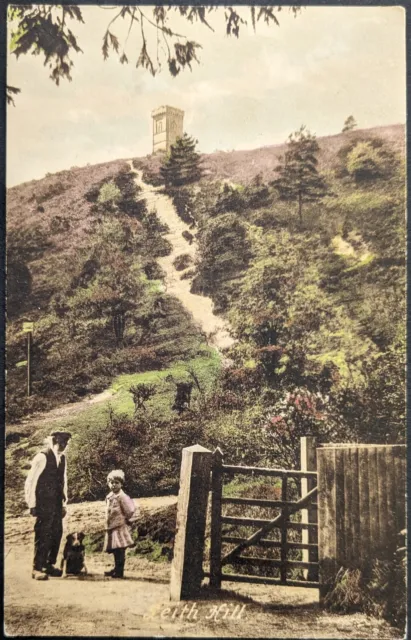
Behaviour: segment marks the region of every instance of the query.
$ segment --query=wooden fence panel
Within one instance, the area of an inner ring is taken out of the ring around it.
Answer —
[[[340,567],[367,569],[375,558],[391,560],[398,541],[398,533],[405,528],[405,501],[406,454],[405,445],[352,445],[338,446],[326,445],[317,449],[318,475],[319,547],[321,594],[325,595]]]

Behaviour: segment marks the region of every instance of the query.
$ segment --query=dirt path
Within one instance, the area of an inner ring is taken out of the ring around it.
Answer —
[[[40,412],[22,419],[18,423],[14,423],[9,426],[15,430],[24,433],[32,433],[34,427],[38,427],[45,426],[55,421],[74,416],[82,412],[90,406],[110,400],[115,395],[115,391],[109,389],[100,393],[76,402],[61,405],[47,412]]]
[[[170,564],[166,562],[152,563],[140,556],[129,555],[126,564],[126,580],[111,580],[103,575],[111,562],[111,557],[106,554],[89,554],[86,559],[89,575],[81,578],[71,577],[38,582],[31,579],[32,533],[33,519],[27,516],[5,520],[5,624],[8,635],[47,637],[55,635],[67,636],[162,637],[225,637],[330,638],[378,640],[400,638],[398,634],[385,623],[359,614],[344,616],[326,613],[318,607],[318,591],[309,589],[225,583],[225,588],[216,596],[205,590],[202,598],[184,603],[169,603],[169,586]],[[69,505],[69,517],[65,521],[65,531],[83,529],[88,532],[100,530],[104,521],[104,503],[100,501]],[[176,502],[176,495],[139,499],[141,510],[152,512]]]
[[[167,293],[178,298],[193,317],[196,323],[200,325],[209,338],[210,344],[218,349],[223,349],[232,345],[234,341],[229,333],[227,321],[213,313],[213,303],[211,299],[205,296],[197,295],[190,292],[192,278],[180,279],[184,271],[177,271],[173,265],[175,258],[183,254],[189,254],[194,263],[197,246],[195,240],[190,244],[181,235],[185,231],[191,232],[189,226],[180,219],[170,198],[159,192],[159,189],[142,181],[142,172],[134,169],[130,160],[130,168],[136,175],[135,182],[142,190],[139,195],[139,199],[145,199],[149,210],[155,209],[160,220],[168,226],[171,232],[164,236],[172,244],[172,251],[170,255],[157,259],[158,264],[166,272],[165,284]]]

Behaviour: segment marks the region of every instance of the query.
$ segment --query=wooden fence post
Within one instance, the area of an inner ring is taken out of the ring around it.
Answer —
[[[280,576],[282,584],[286,584],[287,580],[287,532],[288,510],[287,505],[283,504],[281,511],[281,515],[282,515],[284,519],[281,525],[281,559]],[[287,474],[284,474],[282,478],[281,499],[283,503],[287,503],[287,495],[288,479]]]
[[[309,436],[300,438],[301,471],[317,471],[316,451],[317,443],[316,438],[312,436]],[[311,505],[301,511],[301,523],[317,523],[318,509],[316,505]],[[315,528],[302,529],[302,542],[305,544],[317,544]],[[315,478],[301,478],[301,497],[303,497],[316,486],[316,482]],[[303,562],[318,562],[318,554],[317,549],[311,549],[309,548],[302,551],[302,558]],[[312,568],[303,570],[304,578],[308,581],[318,581],[318,569]]]
[[[200,590],[203,576],[203,558],[207,505],[213,452],[199,445],[183,448],[177,511],[176,532],[170,582],[170,599],[174,601],[196,596]]]
[[[216,448],[213,455],[212,480],[211,509],[211,534],[210,557],[210,586],[214,588],[221,588],[221,549],[222,545],[221,538],[221,503],[223,479],[222,469],[223,459],[223,454],[220,448]]]

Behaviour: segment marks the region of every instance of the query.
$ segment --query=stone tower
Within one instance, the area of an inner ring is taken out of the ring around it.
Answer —
[[[177,138],[183,136],[183,125],[184,111],[170,106],[162,106],[152,111],[151,115],[153,119],[153,153],[159,152],[159,151],[168,153],[170,150],[170,146],[175,142]]]

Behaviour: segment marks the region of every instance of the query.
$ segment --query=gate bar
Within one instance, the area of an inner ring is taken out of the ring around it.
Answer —
[[[286,546],[288,550],[289,549],[310,549],[314,551],[318,550],[318,544],[312,543],[293,543],[287,542]],[[261,539],[256,545],[268,548],[281,548],[281,542],[268,539]],[[225,543],[238,544],[247,540],[246,538],[242,538],[237,536],[222,536],[222,542]]]
[[[271,558],[247,556],[238,556],[233,560],[233,564],[265,566],[277,567],[285,570],[290,567],[306,569],[318,568],[318,562],[308,562],[293,560],[286,560],[288,559],[280,560]],[[286,576],[282,576],[282,580],[286,581],[287,580]]]
[[[281,477],[285,476],[293,478],[317,478],[317,472],[313,471],[291,470],[275,469],[269,468],[228,465],[222,465],[222,469],[223,473],[244,474],[249,474],[264,475],[276,477]]]
[[[262,499],[247,498],[235,497],[223,497],[220,501],[224,504],[230,504],[252,506],[257,506],[269,508],[281,508],[285,506],[297,504],[295,501],[281,501]]]
[[[252,518],[244,517],[226,516],[222,516],[221,521],[225,524],[239,525],[250,526],[258,526],[262,527],[269,524],[273,523],[272,528],[278,527],[282,527],[282,520],[278,523],[274,524],[274,520]],[[319,525],[316,523],[305,523],[289,521],[286,521],[287,528],[293,528],[299,530],[309,528],[316,529]],[[276,517],[283,517],[283,513]]]
[[[282,513],[275,518],[264,525],[256,532],[249,537],[245,542],[241,543],[222,558],[222,564],[226,564],[233,558],[247,547],[257,543],[261,538],[275,527],[280,526],[285,519],[285,515]],[[302,498],[296,502],[294,506],[289,508],[287,516],[295,511],[297,511],[302,507],[306,506],[317,493],[317,487],[315,487]]]
[[[281,586],[290,586],[310,588],[319,588],[319,582],[313,582],[293,580],[289,580],[285,583],[278,579],[270,577],[234,574],[221,574],[221,581],[250,583],[267,584],[271,584]],[[210,577],[210,573],[205,572],[203,577]]]

